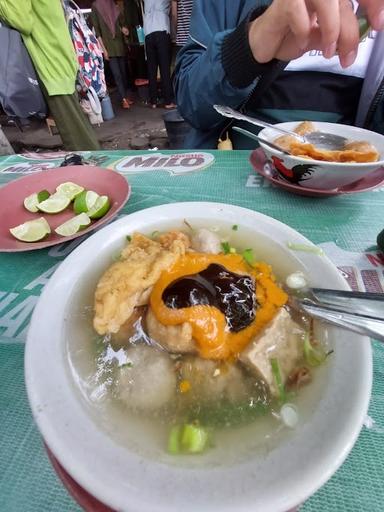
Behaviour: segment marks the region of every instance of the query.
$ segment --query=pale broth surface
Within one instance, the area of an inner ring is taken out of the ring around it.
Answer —
[[[291,400],[297,407],[299,414],[299,426],[295,429],[290,429],[284,426],[278,416],[279,410],[275,406],[270,413],[259,417],[246,424],[229,426],[215,429],[210,448],[203,454],[197,456],[185,455],[172,456],[167,454],[166,448],[172,414],[168,410],[158,414],[145,414],[130,410],[115,397],[111,391],[115,371],[109,369],[108,361],[113,361],[112,366],[126,363],[124,353],[109,349],[100,357],[100,339],[92,327],[94,289],[101,273],[90,270],[67,305],[65,326],[66,354],[73,383],[89,413],[97,424],[111,436],[121,446],[147,457],[166,463],[194,467],[208,467],[235,464],[255,455],[264,456],[282,441],[297,433],[298,428],[308,420],[321,397],[323,388],[326,384],[328,371],[331,365],[331,360],[316,370],[311,384],[299,390],[298,394]],[[257,260],[267,262],[271,265],[278,280],[283,282],[287,275],[298,270],[305,272],[293,252],[287,257],[286,249],[242,228],[240,223],[236,230],[227,225],[216,225],[210,228],[239,251],[252,247]],[[327,328],[320,328],[321,341],[329,344]],[[175,228],[174,222],[171,226],[161,225],[158,230],[164,231]],[[198,223],[194,221],[193,228],[207,227],[205,222]],[[176,226],[187,232],[186,225]],[[107,268],[116,255],[111,255],[111,260],[106,264]]]

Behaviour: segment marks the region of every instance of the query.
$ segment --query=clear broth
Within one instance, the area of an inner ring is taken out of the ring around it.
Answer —
[[[217,428],[214,432],[214,445],[203,454],[196,456],[186,455],[171,456],[167,454],[166,449],[170,427],[169,416],[153,415],[145,416],[129,409],[112,395],[109,389],[110,377],[103,378],[104,383],[100,383],[100,374],[106,370],[99,365],[96,342],[98,337],[92,326],[94,292],[97,282],[105,269],[112,264],[114,259],[126,242],[122,240],[120,247],[114,253],[105,257],[101,256],[98,266],[85,271],[83,280],[78,285],[77,291],[69,301],[66,309],[64,334],[66,341],[65,351],[73,384],[88,412],[96,423],[124,448],[134,451],[142,456],[169,464],[190,467],[208,467],[235,464],[254,456],[263,456],[298,430],[310,417],[321,398],[323,389],[326,384],[330,363],[328,362],[315,370],[312,381],[309,385],[303,387],[292,401],[297,406],[299,414],[299,425],[294,429],[286,428],[274,413],[258,417],[249,423],[225,428]],[[262,235],[258,235],[239,226],[236,231],[226,224],[217,224],[208,227],[240,251],[249,248],[253,249],[256,260],[269,262],[279,282],[283,282],[288,274],[298,270],[305,271],[295,254]],[[329,345],[327,327],[317,325],[316,334],[321,342]],[[180,229],[189,232],[185,224],[177,226],[173,223],[168,225],[162,224],[158,230]],[[207,222],[193,220],[193,228],[207,227]],[[143,234],[151,236],[152,230]]]

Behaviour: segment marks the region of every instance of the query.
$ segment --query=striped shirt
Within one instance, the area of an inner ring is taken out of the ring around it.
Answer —
[[[176,45],[179,46],[184,46],[188,40],[189,32],[190,21],[192,12],[193,4],[193,0],[177,0],[177,22]]]

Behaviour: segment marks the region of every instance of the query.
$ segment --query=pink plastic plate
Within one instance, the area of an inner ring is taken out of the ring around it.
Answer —
[[[365,177],[351,184],[346,185],[342,187],[334,189],[325,190],[314,189],[300,185],[293,184],[286,181],[278,175],[273,166],[267,159],[262,149],[258,148],[251,153],[250,161],[256,172],[278,187],[299,195],[314,197],[329,197],[344,194],[351,194],[368,191],[384,184],[384,167],[379,168]]]
[[[31,174],[11,182],[0,188],[0,252],[17,252],[35,250],[51,246],[68,241],[88,233],[104,224],[109,222],[119,211],[123,207],[130,195],[130,187],[125,178],[117,172],[102,168],[84,165],[85,166],[73,166],[51,169]],[[65,210],[57,214],[31,213],[24,208],[23,201],[28,195],[45,189],[54,194],[57,185],[70,181],[82,186],[86,189],[95,191],[100,195],[107,195],[111,202],[111,208],[105,216],[98,220],[92,222],[89,227],[69,237],[63,237],[56,234],[53,230],[58,226],[75,215],[71,205]],[[51,233],[44,241],[30,243],[19,241],[10,234],[9,229],[30,220],[36,219],[44,216],[51,228]]]

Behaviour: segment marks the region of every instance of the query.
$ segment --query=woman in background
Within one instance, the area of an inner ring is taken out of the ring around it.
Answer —
[[[133,102],[128,97],[127,91],[128,89],[128,81],[126,65],[126,49],[124,36],[128,36],[129,31],[125,23],[123,10],[120,10],[117,4],[114,0],[96,0],[92,5],[91,20],[104,54],[104,58],[109,61],[110,68],[119,94],[122,108],[128,109]]]
[[[78,66],[73,46],[66,23],[60,0],[0,0],[0,18],[13,28],[20,32],[40,80],[49,108],[61,137],[65,149],[69,151],[88,150],[98,150],[100,147],[94,131],[85,115],[81,109],[75,89],[75,84]]]
[[[139,39],[137,31],[137,27],[143,27],[143,7],[142,0],[124,0],[124,15],[126,23],[129,30],[129,33],[126,39],[130,60],[132,76],[136,79],[147,79],[148,75],[144,46]]]

